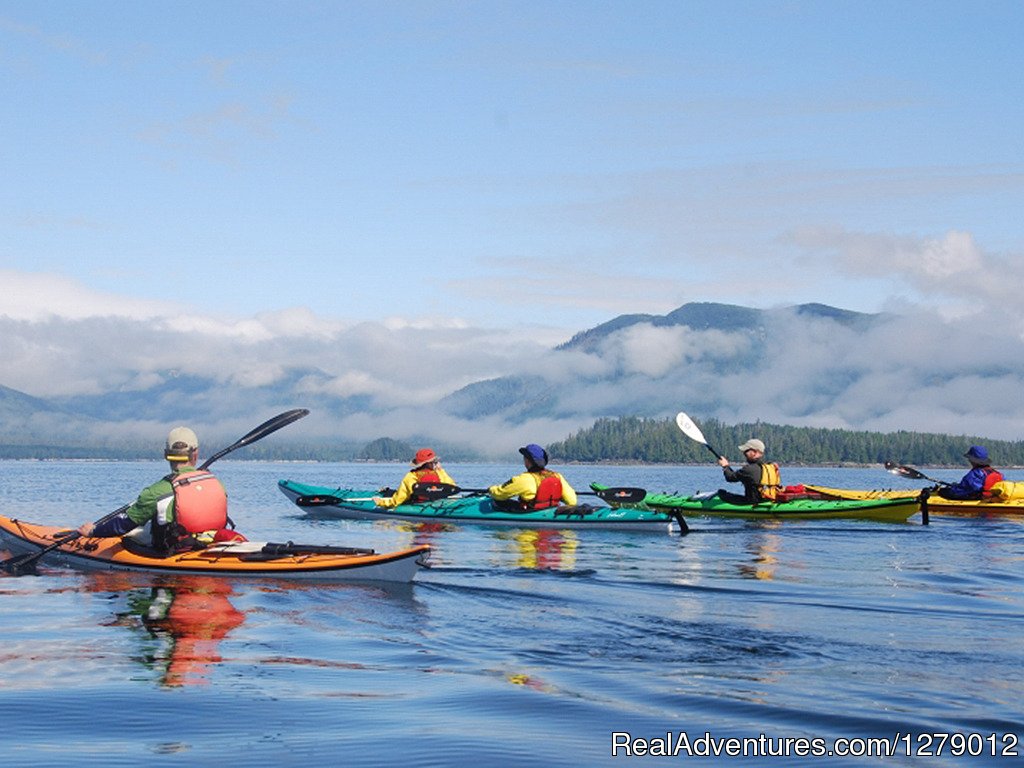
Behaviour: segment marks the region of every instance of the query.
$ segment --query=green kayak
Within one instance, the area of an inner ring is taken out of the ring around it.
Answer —
[[[289,480],[279,480],[279,489],[299,507],[309,510],[316,507],[319,513],[343,519],[383,520],[401,520],[413,522],[447,522],[535,528],[585,528],[669,532],[674,520],[681,521],[675,512],[650,509],[586,505],[566,506],[537,510],[522,511],[503,509],[486,496],[469,494],[422,503],[404,504],[394,508],[377,507],[371,499],[378,491],[345,489],[303,484]]]
[[[918,497],[909,497],[874,499],[825,499],[815,494],[802,498],[793,498],[782,502],[751,505],[731,503],[716,497],[696,497],[671,494],[648,493],[642,501],[631,508],[659,511],[687,516],[709,516],[754,519],[864,519],[892,522],[904,522],[921,508]],[[592,489],[599,491],[606,487],[599,484],[591,484]]]

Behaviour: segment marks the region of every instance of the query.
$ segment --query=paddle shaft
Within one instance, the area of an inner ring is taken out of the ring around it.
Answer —
[[[200,470],[205,470],[218,459],[237,449],[254,442],[309,414],[308,409],[294,409],[278,415],[255,428],[231,445],[214,454],[199,467]],[[37,552],[29,555],[16,556],[0,562],[0,568],[12,572],[22,571],[48,553],[80,537],[81,533],[77,530],[72,533],[55,541]],[[99,525],[125,512],[132,504],[128,503],[98,520],[93,525]]]

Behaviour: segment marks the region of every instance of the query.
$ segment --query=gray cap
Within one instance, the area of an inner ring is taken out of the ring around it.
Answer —
[[[190,451],[198,449],[198,440],[194,432],[189,428],[183,426],[179,426],[171,430],[167,438],[165,452],[165,458],[172,460],[187,461],[189,456]]]
[[[744,443],[739,446],[739,449],[744,452],[752,449],[764,453],[765,451],[765,445],[760,439],[752,438],[754,439],[749,439]]]

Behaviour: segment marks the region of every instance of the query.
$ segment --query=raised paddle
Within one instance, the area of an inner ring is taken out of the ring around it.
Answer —
[[[939,485],[947,486],[952,485],[948,482],[932,478],[912,467],[904,465],[899,465],[892,461],[887,461],[883,464],[889,472],[909,479],[924,480]]]
[[[676,423],[678,427],[686,436],[703,445],[714,455],[719,459],[725,458],[719,452],[709,445],[702,432],[699,428],[685,412],[679,412],[675,418]]]
[[[257,441],[303,417],[309,413],[308,409],[301,408],[286,411],[256,427],[234,443],[209,457],[198,469],[206,470],[213,462],[239,448]],[[15,556],[0,562],[0,569],[14,575],[20,575],[34,569],[34,564],[44,555],[55,549],[80,537],[80,532],[76,530],[59,538],[49,545],[34,553]],[[132,505],[128,503],[95,522],[95,526],[107,521],[127,510]]]

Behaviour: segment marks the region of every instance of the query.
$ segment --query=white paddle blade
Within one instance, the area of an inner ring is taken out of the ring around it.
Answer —
[[[675,418],[676,423],[679,429],[688,437],[707,446],[707,442],[702,432],[692,420],[685,412],[679,412]]]

